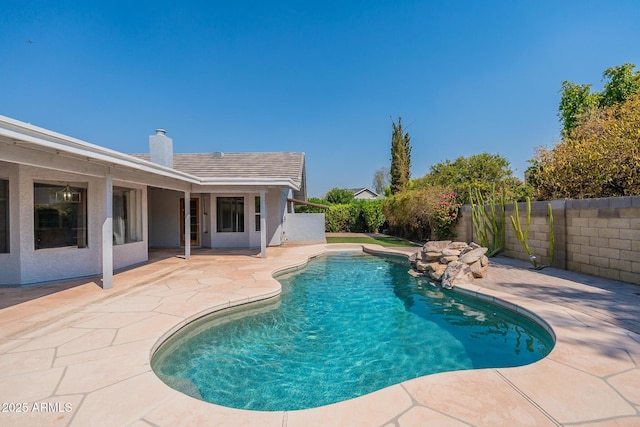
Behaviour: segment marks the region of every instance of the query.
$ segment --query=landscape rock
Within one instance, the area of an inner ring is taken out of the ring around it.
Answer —
[[[458,260],[458,256],[454,255],[448,256],[444,256],[444,255],[440,257],[440,263],[443,264],[447,264],[451,262],[456,261]]]
[[[422,261],[417,261],[415,264],[415,268],[418,272],[423,273],[428,270],[428,267],[429,263]]]
[[[423,247],[423,252],[440,252],[445,248],[452,242],[450,241],[428,241]]]
[[[479,247],[468,252],[461,256],[460,255],[459,261],[467,264],[471,264],[479,260],[488,250],[488,248]]]
[[[487,271],[487,267],[481,265],[481,261],[480,259],[475,262],[474,263],[469,265],[472,274],[474,278],[482,278],[486,277]]]
[[[441,251],[429,251],[427,252],[423,251],[422,254],[422,260],[426,262],[430,262],[439,261],[439,260],[441,256]]]
[[[428,274],[431,279],[439,282],[441,279],[447,267],[447,265],[441,264],[437,263],[439,264],[434,264],[432,268],[429,272]]]
[[[455,241],[457,242],[451,242],[451,243],[447,245],[446,249],[456,250],[460,251],[463,249],[468,247],[469,246],[467,243],[463,242]]]
[[[465,262],[456,261],[447,265],[447,266],[442,277],[442,287],[450,289],[458,285],[464,284],[468,284],[472,283],[473,279],[473,274],[470,267]]]
[[[459,256],[461,251],[458,249],[454,249],[447,247],[442,250],[442,255],[445,256]]]
[[[421,259],[421,252],[417,252],[413,254],[409,257],[409,261],[412,265],[416,265],[415,264],[418,259]]]
[[[416,277],[424,276],[434,283],[441,282],[442,287],[451,288],[457,285],[471,283],[473,279],[486,277],[489,262],[486,253],[488,249],[472,243],[445,241],[429,241],[419,251],[411,255],[409,259],[413,267],[412,274]]]

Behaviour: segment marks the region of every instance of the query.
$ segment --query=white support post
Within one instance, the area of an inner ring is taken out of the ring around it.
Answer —
[[[185,260],[189,260],[191,253],[191,241],[190,206],[190,192],[185,190],[184,197],[184,231],[185,253]]]
[[[107,175],[105,178],[104,197],[104,219],[102,229],[102,289],[111,289],[113,286],[113,179],[112,175]]]
[[[260,192],[260,227],[261,249],[261,254],[262,258],[266,258],[266,193],[264,190]]]

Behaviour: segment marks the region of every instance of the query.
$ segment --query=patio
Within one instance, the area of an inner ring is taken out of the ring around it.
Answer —
[[[148,264],[113,275],[113,290],[101,290],[100,282],[92,279],[20,289],[0,287],[0,393],[2,405],[0,425],[109,426],[202,426],[365,426],[574,425],[631,426],[640,424],[640,286],[552,269],[534,272],[518,261],[505,258],[493,259],[488,277],[458,290],[486,299],[500,298],[514,309],[533,312],[551,326],[558,342],[547,358],[525,367],[442,373],[405,382],[356,399],[309,410],[281,412],[255,412],[225,408],[188,397],[164,385],[150,369],[150,357],[159,341],[191,320],[206,313],[278,295],[281,286],[271,277],[275,272],[305,264],[308,259],[340,245],[268,247],[266,260],[255,251],[194,250],[188,262],[167,251],[153,252]],[[416,249],[392,249],[366,245],[369,251],[411,253]]]

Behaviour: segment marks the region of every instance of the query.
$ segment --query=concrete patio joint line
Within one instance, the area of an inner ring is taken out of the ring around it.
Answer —
[[[547,418],[553,423],[558,426],[561,427],[563,424],[558,421],[546,411],[525,393],[503,375],[497,368],[494,372],[509,386],[526,400],[539,411]]]

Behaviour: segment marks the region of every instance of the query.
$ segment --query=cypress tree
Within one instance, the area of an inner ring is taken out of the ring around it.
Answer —
[[[397,125],[392,118],[392,124],[393,128],[392,132],[391,151],[391,166],[390,168],[391,182],[390,188],[392,195],[408,189],[410,177],[410,156],[411,150],[409,134],[404,132],[401,121],[401,117],[399,117]]]

